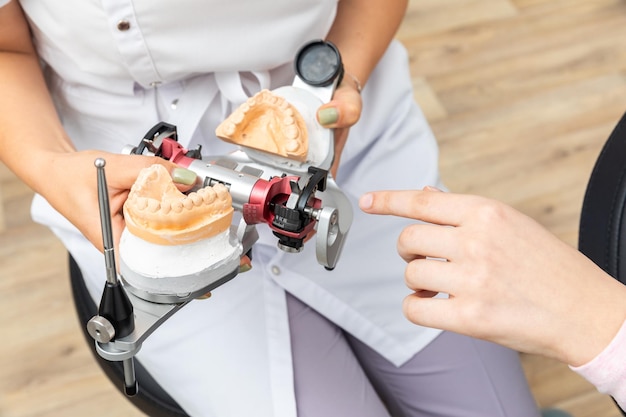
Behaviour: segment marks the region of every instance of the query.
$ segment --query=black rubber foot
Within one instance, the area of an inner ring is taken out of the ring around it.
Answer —
[[[136,381],[135,384],[132,386],[124,386],[124,391],[127,396],[131,397],[135,396],[138,392],[138,385]]]

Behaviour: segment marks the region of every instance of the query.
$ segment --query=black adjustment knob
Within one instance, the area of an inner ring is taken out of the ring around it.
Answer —
[[[298,210],[292,209],[278,204],[274,206],[274,212],[275,216],[272,222],[272,225],[286,232],[296,233],[301,231],[303,227],[303,220]],[[282,234],[274,230],[273,234],[279,238],[278,246],[283,250],[290,252],[298,252],[302,250],[303,246],[303,239]]]
[[[274,206],[274,212],[275,216],[272,223],[274,226],[283,230],[291,232],[299,232],[302,228],[302,222],[300,218],[300,213],[296,210],[295,210],[278,204]]]

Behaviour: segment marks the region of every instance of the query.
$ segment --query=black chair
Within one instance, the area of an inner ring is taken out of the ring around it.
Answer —
[[[621,119],[605,144],[596,162],[587,187],[583,203],[580,221],[578,246],[580,251],[593,261],[606,272],[626,285],[626,113]],[[626,412],[622,411],[622,415],[626,416]]]
[[[86,330],[86,325],[89,319],[97,314],[98,309],[87,290],[80,269],[74,260],[70,255],[69,260],[70,279],[73,297],[80,325],[87,343],[91,348],[92,353],[103,371],[121,393],[134,405],[145,414],[151,417],[189,417],[175,400],[156,382],[139,361],[135,359],[135,369],[139,390],[135,396],[127,397],[124,393],[124,383],[123,370],[121,362],[113,362],[105,360],[98,355],[94,347],[94,341]]]

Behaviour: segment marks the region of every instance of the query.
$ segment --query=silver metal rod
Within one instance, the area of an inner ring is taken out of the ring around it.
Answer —
[[[123,363],[124,380],[126,395],[132,396],[136,394],[137,388],[137,383],[135,373],[134,360],[131,356],[131,358],[124,360]]]
[[[97,169],[97,176],[98,198],[102,231],[103,244],[104,250],[107,282],[114,284],[118,282],[115,258],[110,207],[107,184],[104,169],[106,162],[103,158],[97,158],[94,163]]]

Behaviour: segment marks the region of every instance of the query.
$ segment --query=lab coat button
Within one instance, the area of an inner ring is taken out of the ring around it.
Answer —
[[[126,31],[130,29],[130,22],[126,20],[120,20],[117,24],[117,29],[120,31]]]
[[[281,271],[279,267],[275,265],[271,267],[271,272],[275,275],[280,275]]]
[[[171,103],[171,108],[172,110],[176,110],[178,103],[179,100],[178,99],[174,99]]]

